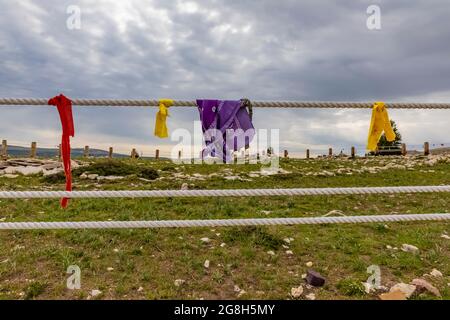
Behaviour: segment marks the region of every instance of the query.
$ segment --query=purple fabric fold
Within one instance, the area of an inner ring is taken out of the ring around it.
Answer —
[[[212,100],[204,99],[202,100],[197,100],[198,109],[200,114],[206,147],[202,152],[202,158],[209,155],[214,156],[222,154],[222,158],[225,163],[232,162],[231,153],[249,145],[253,138],[255,133],[254,127],[246,108],[243,104],[242,100]]]

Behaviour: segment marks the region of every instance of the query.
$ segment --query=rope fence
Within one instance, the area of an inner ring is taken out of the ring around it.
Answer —
[[[252,106],[263,108],[351,108],[362,109],[373,108],[373,102],[347,102],[325,101],[252,101]],[[115,99],[72,99],[73,105],[80,106],[93,106],[116,107],[155,107],[159,105],[159,100]],[[450,109],[450,103],[421,103],[399,102],[390,102],[385,105],[390,109]],[[0,106],[21,106],[25,105],[32,106],[48,106],[48,99],[18,98],[0,98]],[[174,100],[173,107],[197,107],[196,101]]]
[[[142,228],[175,228],[198,227],[222,227],[255,226],[298,225],[331,224],[358,223],[391,222],[433,221],[439,221],[450,220],[450,213],[432,213],[428,214],[412,214],[390,215],[375,215],[353,216],[297,218],[270,218],[248,219],[228,219],[206,220],[176,220],[154,221],[94,221],[72,222],[0,222],[0,230],[24,230],[47,229],[118,229],[131,228],[135,229]]]
[[[298,196],[321,195],[337,195],[360,194],[388,194],[413,193],[450,192],[450,185],[444,185],[440,186],[410,186],[388,187],[358,187],[336,188],[301,188],[279,189],[232,189],[210,190],[129,190],[107,191],[0,191],[0,198],[15,198],[19,199],[30,198],[142,198],[165,197],[236,197],[263,196]]]

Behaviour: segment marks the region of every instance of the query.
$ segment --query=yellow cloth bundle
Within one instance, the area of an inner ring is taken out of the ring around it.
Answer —
[[[371,122],[368,137],[367,150],[372,151],[376,151],[379,140],[384,130],[387,141],[391,142],[395,140],[396,136],[392,128],[389,118],[388,114],[387,109],[384,102],[375,102],[373,107],[372,114]]]
[[[166,122],[166,118],[169,116],[168,112],[168,108],[174,104],[173,100],[169,99],[160,99],[159,102],[159,110],[156,116],[156,121],[155,126],[154,135],[160,138],[167,138],[168,136],[168,131]]]

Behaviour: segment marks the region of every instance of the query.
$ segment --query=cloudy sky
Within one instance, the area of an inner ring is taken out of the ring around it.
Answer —
[[[162,98],[185,99],[206,98],[274,100],[387,101],[450,102],[450,3],[446,0],[349,1],[231,0],[196,1],[144,0],[116,1],[0,0],[0,97],[49,98],[61,92],[72,98],[118,98],[153,99]],[[332,146],[338,149],[355,145],[360,149],[364,148],[370,117],[370,110],[356,110],[256,109],[254,115],[255,128],[280,128],[280,147],[302,155],[306,147],[320,151]],[[73,146],[114,147],[116,151],[129,152],[133,146],[145,154],[152,154],[157,147],[167,152],[177,142],[153,137],[155,108],[94,108],[74,107],[76,136],[72,141]],[[54,107],[0,107],[0,139],[8,139],[10,144],[28,145],[33,140],[40,146],[56,147],[60,138],[59,119]],[[397,122],[406,143],[410,145],[450,143],[449,127],[450,111],[422,111],[390,110],[390,116]],[[169,121],[169,129],[184,128],[193,131],[193,121],[199,119],[195,108],[173,108]],[[373,4],[381,7],[381,30],[369,30],[366,25],[368,6]],[[81,10],[81,29],[67,29],[67,7],[76,4]]]

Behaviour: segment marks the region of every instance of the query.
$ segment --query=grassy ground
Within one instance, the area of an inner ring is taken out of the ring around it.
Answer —
[[[96,299],[237,299],[290,299],[290,289],[304,283],[301,275],[307,272],[306,262],[313,261],[313,267],[327,278],[326,285],[321,288],[305,288],[305,294],[313,292],[318,299],[373,299],[378,296],[362,291],[361,283],[369,277],[365,269],[372,264],[381,266],[382,285],[390,286],[398,282],[408,282],[436,268],[444,274],[444,279],[427,279],[440,289],[444,299],[450,299],[450,241],[440,236],[450,232],[450,222],[415,222],[410,223],[222,228],[161,229],[149,230],[7,231],[0,231],[0,299],[86,299],[94,288],[102,291]],[[169,219],[193,219],[321,216],[333,210],[340,210],[347,215],[450,212],[450,193],[425,194],[277,197],[113,199],[75,199],[65,211],[61,209],[57,199],[13,200],[0,199],[0,220],[5,221],[55,221]],[[94,181],[74,177],[74,190],[163,189],[179,189],[184,182],[192,189],[235,188],[265,188],[427,185],[450,184],[450,161],[433,161],[421,157],[407,158],[340,160],[281,160],[281,166],[286,173],[270,176],[257,175],[261,165],[176,165],[167,161],[134,161],[132,167],[159,169],[160,179],[149,181],[132,174],[119,181]],[[64,190],[64,181],[51,182],[37,176],[8,179],[0,176],[0,190]],[[68,290],[66,286],[68,265],[78,265],[81,269],[81,290]],[[415,245],[421,250],[417,255],[399,250],[387,249],[387,245],[399,248],[405,243]],[[186,280],[181,286],[174,286],[175,279]],[[428,295],[420,295],[417,299],[434,299]],[[209,269],[203,266],[206,260],[210,261]],[[210,238],[209,242],[200,241],[205,237]],[[289,244],[284,238],[294,238]]]

